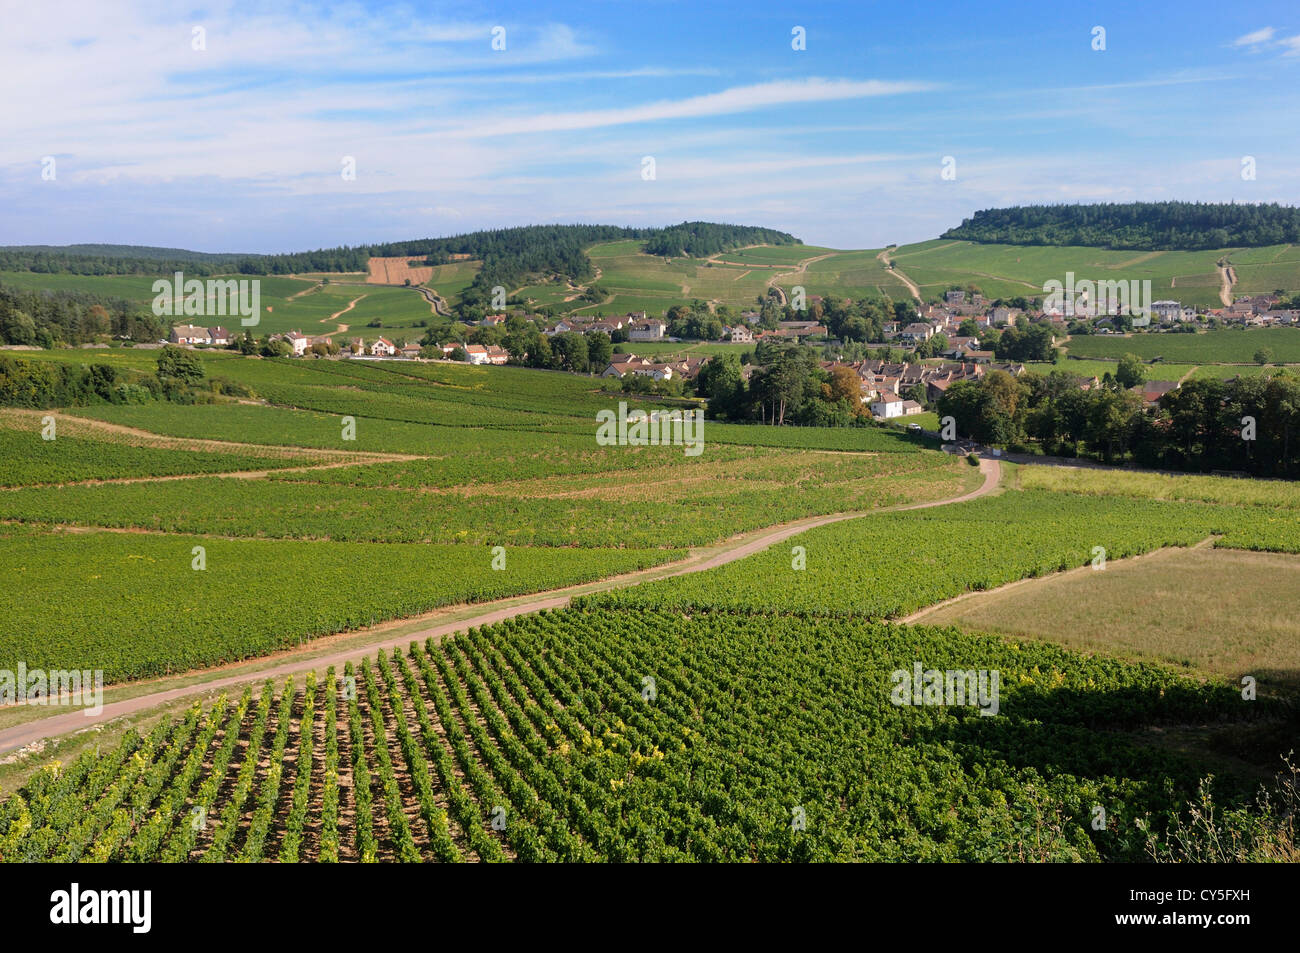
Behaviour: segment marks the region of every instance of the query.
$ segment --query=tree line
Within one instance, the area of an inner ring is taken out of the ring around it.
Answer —
[[[167,320],[157,317],[146,306],[118,298],[80,291],[26,290],[0,284],[0,343],[50,348],[63,344],[89,343],[104,335],[141,342],[156,341],[166,336],[170,326]]]
[[[1272,203],[1213,203],[1169,202],[1032,205],[982,210],[943,234],[941,238],[1021,245],[1090,246],[1116,249],[1165,250],[1217,249],[1232,246],[1260,246],[1300,241],[1300,208]]]
[[[666,257],[709,257],[738,247],[763,244],[772,245],[803,244],[800,240],[787,233],[767,228],[700,222],[685,222],[679,225],[656,230],[650,237],[645,248],[646,253]]]
[[[1083,391],[1078,377],[1056,369],[1046,375],[1029,372],[1017,377],[995,370],[978,381],[956,381],[938,401],[939,415],[954,417],[958,434],[991,445],[1032,452],[1035,447],[1050,455],[1096,458],[1107,463],[1131,463],[1146,467],[1203,472],[1225,470],[1275,477],[1300,477],[1300,379],[1284,371],[1271,375],[1246,376],[1231,380],[1193,379],[1161,396],[1156,407],[1146,408],[1141,393],[1126,386],[1133,370],[1124,368],[1114,378],[1108,373],[1099,386]]]
[[[208,378],[201,358],[193,352],[168,345],[161,350],[153,373],[106,364],[78,364],[60,361],[34,361],[0,353],[0,405],[43,409],[47,408],[109,404],[137,404],[160,400],[189,404],[211,402],[219,395],[252,396],[252,392],[243,385],[220,378]]]

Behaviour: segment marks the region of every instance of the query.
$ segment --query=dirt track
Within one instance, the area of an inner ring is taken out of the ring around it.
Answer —
[[[1225,308],[1231,306],[1233,302],[1232,289],[1237,280],[1235,270],[1231,265],[1225,266],[1219,263],[1216,267],[1220,278],[1221,285],[1219,295],[1222,304]]]
[[[487,603],[475,616],[440,623],[418,631],[395,636],[391,629],[410,623],[410,619],[391,622],[376,628],[374,640],[323,656],[301,657],[313,648],[312,643],[284,653],[286,661],[273,667],[248,671],[266,658],[229,666],[233,674],[210,681],[163,690],[107,704],[98,715],[87,715],[77,709],[0,730],[0,754],[57,736],[86,729],[116,718],[138,713],[171,701],[267,679],[282,680],[286,675],[340,666],[382,648],[403,647],[414,641],[438,638],[474,627],[488,625],[518,616],[568,606],[575,589],[592,590],[590,583],[526,597],[525,601],[507,605]],[[884,510],[818,516],[770,528],[706,558],[690,557],[674,571],[660,577],[662,566],[601,580],[595,591],[617,588],[654,578],[664,578],[713,569],[758,552],[806,530]],[[889,508],[895,510],[923,509],[968,501],[997,491],[1001,473],[1000,463],[994,459],[981,459],[979,466],[984,478],[979,488],[954,498]],[[429,615],[444,615],[458,607],[446,607]]]
[[[922,301],[919,291],[919,287],[913,281],[900,271],[895,268],[890,270],[887,263],[887,255],[890,249],[883,249],[876,257],[885,267],[888,270],[906,286],[913,297],[918,302]]]

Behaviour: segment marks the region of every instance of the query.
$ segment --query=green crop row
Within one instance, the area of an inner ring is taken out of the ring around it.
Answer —
[[[680,609],[750,609],[819,615],[893,618],[969,591],[987,590],[1012,581],[1092,564],[1100,557],[1111,561],[1168,546],[1190,546],[1212,535],[1222,535],[1221,546],[1294,550],[1300,541],[1300,514],[1275,515],[1259,509],[1082,496],[1027,490],[926,510],[870,515],[811,530],[745,560],[705,572],[587,597],[596,604]]]
[[[215,452],[144,446],[78,436],[57,436],[51,440],[44,440],[39,429],[28,431],[0,428],[0,487],[28,486],[82,481],[275,469],[311,464],[313,460],[252,452],[226,451]]]
[[[247,691],[218,743],[214,731],[229,709],[224,697],[205,713],[196,705],[175,728],[165,722],[145,740],[130,732],[117,748],[38,775],[0,808],[0,859],[157,854],[181,861],[281,855],[282,845],[301,860],[457,860],[470,850],[484,860],[732,861],[1131,861],[1145,859],[1150,837],[1160,835],[1194,795],[1207,767],[1192,754],[1138,740],[1153,728],[1184,723],[1238,726],[1278,714],[1271,702],[1244,703],[1232,686],[1207,683],[1165,669],[948,629],[724,611],[692,613],[585,608],[529,616],[346,666],[341,683],[326,675],[324,774],[290,765],[286,741],[314,728],[315,707],[286,691],[277,704],[269,681],[254,709]],[[972,696],[900,697],[918,666],[924,671],[972,673]],[[118,806],[133,792],[133,804],[166,790],[165,806],[138,833]],[[298,840],[295,817],[319,796],[328,807],[320,842]],[[1216,799],[1225,810],[1241,808],[1251,792],[1247,780],[1228,777],[1217,782]],[[222,813],[211,839],[183,820],[200,809]],[[197,736],[192,755],[168,751],[165,739]],[[213,743],[209,771],[196,790],[193,769]],[[329,806],[339,790],[349,791],[345,818]],[[229,751],[246,739],[249,756],[232,760]],[[1097,804],[1105,807],[1106,825],[1094,825]]]
[[[30,668],[103,670],[108,682],[157,675],[254,657],[322,636],[455,603],[483,601],[568,585],[656,565],[681,555],[673,550],[506,549],[504,570],[493,570],[490,548],[464,545],[383,545],[263,540],[225,540],[186,536],[92,533],[0,536],[0,560],[9,583],[0,594],[0,614],[7,620],[0,638],[0,668],[14,669],[21,660]],[[196,569],[195,546],[203,546],[203,569]]]
[[[416,542],[615,547],[682,547],[714,543],[736,533],[816,514],[858,510],[956,494],[962,470],[941,454],[805,456],[796,459],[775,454],[732,462],[688,464],[666,470],[659,482],[642,484],[636,471],[582,477],[570,487],[524,487],[508,492],[488,487],[476,493],[469,489],[423,490],[207,477],[177,482],[18,489],[0,495],[0,519],[234,536],[382,542]]]

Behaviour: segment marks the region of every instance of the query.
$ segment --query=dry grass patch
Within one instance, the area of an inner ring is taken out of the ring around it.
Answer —
[[[1076,649],[1156,660],[1228,677],[1256,676],[1262,692],[1300,693],[1300,613],[1296,612],[1300,581],[1300,556],[1200,548],[1163,550],[1138,559],[1109,562],[1104,571],[1078,570],[967,597],[921,614],[917,621],[997,632],[1021,638],[1049,640]]]

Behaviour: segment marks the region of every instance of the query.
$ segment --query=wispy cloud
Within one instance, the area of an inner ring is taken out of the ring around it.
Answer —
[[[1269,50],[1281,49],[1283,57],[1287,57],[1300,55],[1300,34],[1284,37],[1278,37],[1274,27],[1270,26],[1242,35],[1232,42],[1231,46],[1235,48],[1245,48],[1252,53],[1259,53]]]
[[[449,132],[455,137],[466,138],[580,130],[676,119],[687,119],[741,113],[770,107],[894,95],[932,90],[937,86],[929,82],[868,80],[860,81],[813,78],[804,80],[778,81],[728,89],[721,92],[618,108],[514,117],[507,120],[496,119],[470,124]]]
[[[1264,45],[1270,42],[1273,38],[1275,34],[1274,28],[1270,26],[1242,35],[1233,41],[1232,46],[1237,47],[1256,47]]]

